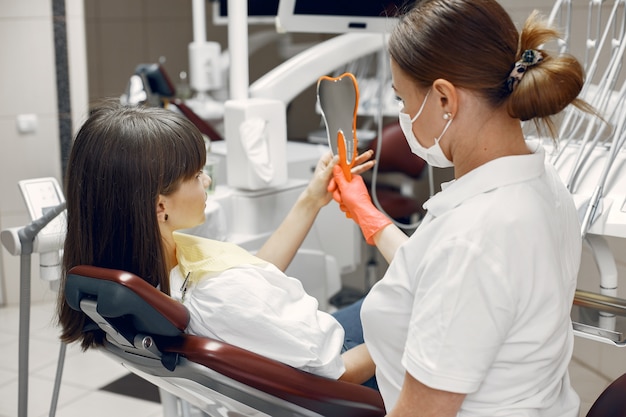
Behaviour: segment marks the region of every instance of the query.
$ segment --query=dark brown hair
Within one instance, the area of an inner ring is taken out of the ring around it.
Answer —
[[[585,111],[594,112],[588,105],[577,97],[584,83],[584,72],[582,66],[573,56],[566,54],[553,56],[539,47],[558,37],[557,31],[552,28],[535,11],[529,16],[520,35],[508,14],[496,0],[423,0],[416,2],[415,7],[402,16],[390,37],[389,46],[390,56],[406,74],[419,84],[425,86],[431,85],[438,78],[446,79],[456,86],[478,92],[494,107],[505,105],[510,116],[523,120],[533,120],[539,129],[542,123],[553,137],[556,132],[550,116],[558,113],[571,103]],[[540,50],[544,60],[537,65],[528,68],[525,75],[512,91],[508,88],[507,81],[514,66],[525,50]]]
[[[194,125],[181,115],[165,109],[150,107],[125,107],[114,101],[106,100],[92,112],[77,134],[70,153],[65,180],[65,192],[67,204],[67,233],[64,246],[62,281],[58,305],[58,316],[62,329],[61,340],[67,343],[80,340],[83,349],[102,343],[104,335],[101,331],[85,329],[90,320],[81,312],[74,311],[66,304],[64,288],[67,271],[74,266],[84,264],[123,270],[134,273],[169,294],[169,275],[166,267],[156,213],[158,195],[167,195],[175,191],[184,180],[192,178],[203,168],[206,156],[203,137]]]

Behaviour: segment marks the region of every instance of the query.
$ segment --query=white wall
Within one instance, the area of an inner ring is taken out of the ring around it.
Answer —
[[[0,5],[0,88],[2,95],[0,102],[0,229],[25,225],[30,220],[17,185],[18,180],[48,176],[55,177],[62,184],[58,120],[53,26],[52,21],[52,0],[1,0]],[[82,0],[66,0],[66,5],[72,115],[74,129],[87,111],[87,78],[83,10]],[[0,256],[0,291],[6,304],[15,304],[19,303],[19,257],[13,257],[3,247]],[[33,255],[32,301],[55,296],[39,278],[38,255]],[[38,125],[35,133],[19,134],[16,125],[17,116],[23,114],[33,114],[37,117]]]

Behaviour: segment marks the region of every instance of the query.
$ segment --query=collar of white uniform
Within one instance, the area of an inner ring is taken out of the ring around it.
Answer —
[[[447,211],[456,207],[468,199],[480,194],[508,185],[524,182],[540,176],[545,172],[545,150],[538,141],[527,141],[528,148],[533,153],[526,155],[507,156],[495,159],[475,169],[456,180],[442,184],[442,191],[433,196],[424,204],[424,208],[432,215],[436,217],[441,215]]]
[[[263,264],[267,262],[251,254],[244,249],[232,243],[213,240],[180,232],[173,232],[173,238],[176,244],[176,254],[178,262],[178,266],[183,277],[187,276],[189,272],[192,272],[189,278],[191,282],[207,273],[221,272],[234,267],[246,264]]]

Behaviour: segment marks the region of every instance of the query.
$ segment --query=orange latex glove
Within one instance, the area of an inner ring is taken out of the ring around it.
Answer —
[[[345,212],[347,217],[353,219],[359,226],[368,244],[374,245],[373,236],[379,231],[391,223],[390,219],[376,208],[373,204],[366,186],[363,181],[361,175],[352,175],[352,180],[348,181],[345,177],[340,165],[333,168],[333,178],[329,185],[328,190],[333,193],[333,199],[338,202],[341,210]]]

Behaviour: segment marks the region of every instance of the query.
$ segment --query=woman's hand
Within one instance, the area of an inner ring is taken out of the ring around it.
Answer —
[[[368,244],[373,245],[375,244],[374,236],[392,223],[390,218],[376,208],[373,204],[366,186],[360,175],[354,175],[349,182],[340,167],[337,166],[333,168],[333,181],[329,182],[328,190],[339,205],[340,209],[346,214],[346,217],[353,219],[359,226]]]
[[[332,152],[329,151],[322,156],[318,161],[312,177],[307,187],[306,192],[308,197],[322,206],[327,205],[331,197],[328,192],[327,189],[328,184],[332,177],[332,172],[333,168],[338,162],[338,157],[333,157]]]
[[[318,162],[312,178],[307,187],[307,193],[308,197],[315,201],[319,202],[320,206],[324,206],[330,202],[332,198],[332,192],[336,187],[333,177],[333,168],[338,162],[338,158],[329,151],[320,158]],[[373,154],[373,150],[369,150],[356,157],[354,166],[350,171],[355,175],[365,172],[373,167],[375,163],[371,158]]]
[[[328,152],[319,159],[312,178],[306,188],[301,194],[288,214],[281,224],[257,253],[258,257],[272,263],[284,272],[289,265],[313,224],[320,209],[332,199],[332,193],[327,190],[333,175],[333,168],[338,164],[338,158],[332,156],[332,152]],[[372,167],[375,161],[368,161],[374,152],[366,152],[355,160],[354,173],[362,172]]]
[[[355,164],[351,171],[353,175],[357,175],[367,171],[373,167],[376,161],[373,159],[371,159],[374,153],[374,151],[370,149],[357,156],[355,160]]]

